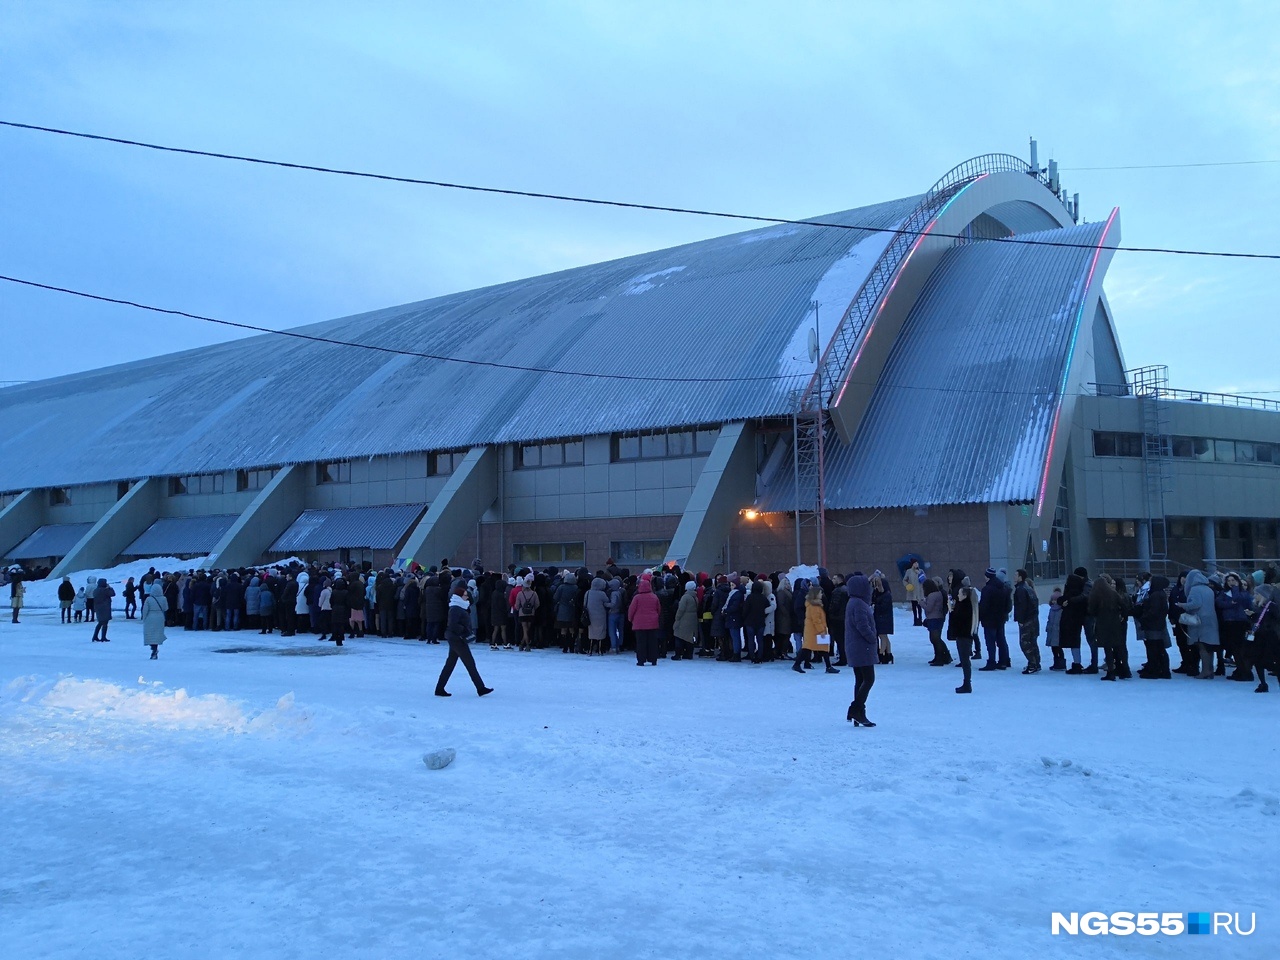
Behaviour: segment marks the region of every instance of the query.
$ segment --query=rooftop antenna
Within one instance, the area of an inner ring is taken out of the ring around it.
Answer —
[[[1080,223],[1080,206],[1079,193],[1077,192],[1073,194],[1072,213],[1076,223]]]
[[[1035,137],[1030,137],[1030,165],[1034,173],[1039,174],[1038,157],[1038,146]]]
[[[1060,187],[1058,165],[1056,160],[1050,158],[1048,169],[1049,186],[1052,192],[1056,195],[1060,195]]]

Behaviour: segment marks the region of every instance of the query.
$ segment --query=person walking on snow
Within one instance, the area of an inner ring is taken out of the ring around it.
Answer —
[[[110,586],[105,578],[99,578],[93,596],[96,622],[92,641],[109,642],[107,631],[112,615],[112,599],[115,595],[114,589]]]
[[[470,631],[470,605],[465,584],[461,584],[453,588],[450,598],[445,629],[445,637],[449,651],[435,688],[435,697],[451,697],[445,688],[457,663],[462,662],[476,688],[478,696],[482,697],[494,691],[485,685],[478,671],[471,651],[466,639]]]
[[[858,572],[845,579],[850,599],[846,609],[845,634],[848,661],[853,667],[855,676],[854,697],[848,708],[846,720],[859,726],[874,727],[874,723],[866,717],[866,704],[870,691],[875,681],[875,666],[879,658],[879,644],[871,603],[871,586],[866,577]]]
[[[142,611],[143,643],[151,649],[150,659],[154,660],[158,659],[158,647],[166,641],[165,626],[168,604],[159,581],[155,580],[145,589]]]

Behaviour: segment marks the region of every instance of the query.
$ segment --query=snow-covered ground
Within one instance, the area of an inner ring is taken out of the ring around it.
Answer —
[[[1252,684],[1185,680],[1108,683],[1057,674],[975,673],[973,696],[955,696],[959,670],[929,667],[925,633],[899,618],[895,665],[880,668],[868,708],[875,730],[845,723],[853,673],[796,675],[782,665],[665,662],[638,670],[629,656],[597,658],[475,649],[481,671],[496,693],[479,700],[459,670],[447,701],[430,695],[447,647],[400,641],[353,640],[341,651],[309,638],[173,631],[157,662],[149,662],[138,622],[113,621],[111,644],[90,644],[91,625],[63,626],[46,606],[0,629],[0,948],[7,957],[659,957],[1273,957],[1280,954],[1280,767],[1276,766],[1280,692],[1255,696]],[[1093,911],[1257,913],[1252,937],[1051,936],[1050,912]],[[458,759],[444,771],[426,769],[423,753],[453,747]]]

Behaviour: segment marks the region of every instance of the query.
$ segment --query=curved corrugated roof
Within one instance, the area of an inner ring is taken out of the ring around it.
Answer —
[[[931,275],[898,336],[853,443],[828,448],[824,478],[828,508],[880,508],[969,503],[992,503],[1033,500],[1048,451],[1049,437],[1096,246],[1101,242],[1106,222],[1020,235],[1019,240],[1083,244],[1080,249],[976,240],[949,249]],[[795,484],[785,469],[760,503],[767,509],[793,509]]]
[[[780,225],[299,328],[310,334],[448,356],[562,370],[692,378],[786,376],[782,379],[695,383],[626,382],[470,366],[265,335],[5,390],[0,395],[0,491],[301,462],[755,418],[789,411],[791,390],[807,381],[806,335],[813,299],[834,327],[890,237],[880,232]],[[912,197],[824,216],[824,221],[881,228],[898,226],[920,199]]]

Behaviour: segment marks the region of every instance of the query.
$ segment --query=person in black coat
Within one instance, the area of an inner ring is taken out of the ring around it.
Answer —
[[[1059,645],[1062,650],[1070,650],[1073,662],[1068,674],[1080,674],[1084,672],[1080,659],[1081,637],[1088,606],[1088,598],[1085,593],[1085,579],[1075,572],[1066,577],[1060,605],[1062,611],[1060,623]]]
[[[871,578],[873,618],[878,639],[878,663],[883,664],[894,664],[890,638],[894,632],[894,623],[893,600],[889,584],[881,571],[876,570]]]
[[[762,663],[765,655],[763,641],[768,609],[768,600],[765,595],[763,582],[757,580],[751,584],[750,591],[744,602],[742,616],[744,645],[753,663]]]
[[[482,697],[494,691],[485,685],[479,673],[466,638],[470,632],[470,605],[465,584],[452,588],[444,634],[449,647],[449,652],[437,682],[434,695],[441,697],[451,696],[445,688],[457,663],[462,662],[477,690],[477,694]]]
[[[1148,658],[1145,666],[1137,671],[1139,677],[1150,679],[1171,679],[1168,649],[1171,644],[1168,621],[1169,603],[1167,593],[1169,582],[1167,577],[1157,575],[1150,578],[1145,595],[1140,594],[1140,599],[1134,610],[1135,623],[1144,643]]]
[[[296,605],[298,589],[295,573],[289,572],[280,597],[282,636],[294,636],[296,632]]]
[[[833,580],[834,587],[827,601],[827,618],[828,628],[831,638],[832,652],[836,658],[834,662],[835,667],[848,666],[845,644],[845,617],[849,594],[843,575],[836,575]]]
[[[351,618],[352,599],[350,585],[340,570],[330,586],[331,638],[338,646],[343,646],[344,636]]]

